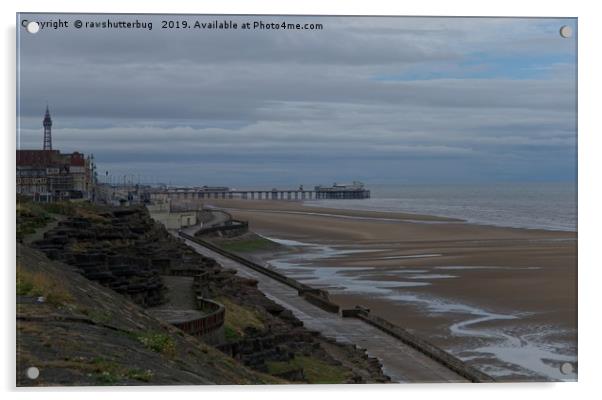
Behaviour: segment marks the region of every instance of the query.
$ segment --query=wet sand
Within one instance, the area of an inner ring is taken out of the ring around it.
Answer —
[[[543,379],[573,380],[577,375],[560,373],[561,363],[576,361],[577,305],[577,233],[569,232],[507,228],[468,224],[457,220],[422,215],[330,209],[304,206],[300,202],[225,200],[210,200],[205,203],[226,208],[237,218],[248,220],[253,231],[280,242],[288,251],[284,253],[254,255],[291,276],[311,285],[328,289],[334,301],[343,306],[365,305],[381,316],[417,333],[502,380],[539,380]]]

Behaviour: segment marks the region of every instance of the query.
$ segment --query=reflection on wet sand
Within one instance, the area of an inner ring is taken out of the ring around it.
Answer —
[[[408,268],[404,266],[380,268],[376,267],[340,267],[320,265],[320,261],[345,258],[351,255],[362,256],[372,255],[374,259],[415,259],[441,256],[441,254],[417,254],[379,257],[373,254],[384,250],[338,248],[320,244],[268,237],[271,240],[287,247],[291,252],[278,255],[268,260],[269,265],[309,285],[326,289],[333,293],[353,294],[362,297],[378,297],[390,302],[416,307],[429,316],[443,315],[451,316],[447,329],[454,337],[474,339],[466,342],[472,345],[460,345],[447,349],[464,360],[473,362],[487,372],[498,377],[511,376],[541,376],[555,380],[575,380],[576,374],[561,374],[560,365],[564,362],[576,362],[576,356],[570,353],[570,346],[564,343],[551,341],[547,336],[558,331],[557,327],[549,326],[545,328],[535,325],[520,325],[511,323],[532,314],[524,311],[495,312],[479,307],[437,297],[430,294],[411,292],[412,288],[430,286],[432,280],[445,279],[462,279],[461,271],[491,271],[509,268],[498,266],[436,266],[416,268]],[[514,268],[514,270],[533,270],[539,267]],[[436,271],[455,271],[456,275],[441,273]],[[503,325],[491,325],[502,321]]]

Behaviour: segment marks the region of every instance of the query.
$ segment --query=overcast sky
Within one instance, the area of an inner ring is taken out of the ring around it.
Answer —
[[[376,18],[344,17],[199,17],[36,15],[21,15],[24,19],[44,21],[61,19],[70,21],[70,29],[43,29],[35,35],[20,30],[20,128],[18,140],[21,148],[42,148],[42,120],[47,101],[53,118],[53,147],[65,152],[78,151],[95,154],[101,180],[107,170],[116,177],[131,174],[142,179],[192,185],[271,185],[326,184],[356,179],[369,183],[440,183],[575,180],[576,168],[576,38],[564,39],[558,33],[563,24],[577,29],[575,19]],[[162,19],[208,22],[214,20],[322,23],[322,31],[160,29]],[[73,28],[73,21],[104,21],[109,18],[114,21],[153,21],[153,29],[91,30]]]

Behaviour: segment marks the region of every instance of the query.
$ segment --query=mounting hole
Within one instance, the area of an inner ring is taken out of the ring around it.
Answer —
[[[567,25],[565,25],[560,28],[559,32],[562,38],[568,38],[572,37],[573,31],[571,27]]]
[[[34,34],[38,32],[40,28],[40,26],[37,22],[33,21],[31,21],[27,23],[26,28],[29,33]]]
[[[29,379],[34,380],[38,378],[40,374],[40,373],[39,369],[36,367],[29,367],[26,371],[26,375]]]
[[[573,365],[571,363],[567,362],[566,362],[562,364],[560,368],[561,373],[568,375],[572,373],[573,373],[574,369]]]

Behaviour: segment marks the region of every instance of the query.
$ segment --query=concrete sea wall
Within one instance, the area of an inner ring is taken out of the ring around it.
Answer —
[[[360,306],[350,310],[343,310],[342,315],[345,317],[354,317],[363,320],[363,321],[376,327],[414,348],[472,382],[494,382],[495,380],[490,376],[470,366],[463,361],[431,343],[411,333],[404,329],[393,324],[385,319],[373,314],[366,308]]]
[[[287,276],[265,267],[229,251],[223,249],[203,239],[179,232],[180,237],[194,242],[276,280],[297,290],[299,295],[309,302],[326,311],[339,314],[346,318],[356,318],[376,327],[431,358],[472,382],[496,382],[492,377],[470,366],[463,361],[435,345],[380,317],[371,313],[369,309],[362,306],[357,306],[352,309],[342,309],[336,304],[330,301],[327,291],[311,287]]]
[[[278,272],[265,267],[229,251],[223,249],[207,241],[194,236],[189,235],[180,231],[179,236],[197,243],[213,251],[236,261],[248,267],[268,276],[297,290],[300,296],[304,297],[308,301],[326,311],[335,313],[339,313],[339,306],[329,300],[328,292],[320,289],[313,288]]]
[[[231,218],[225,225],[213,226],[208,227],[200,229],[197,233],[204,234],[208,234],[218,232],[222,233],[225,236],[238,236],[243,234],[248,231],[248,222],[236,220]]]

